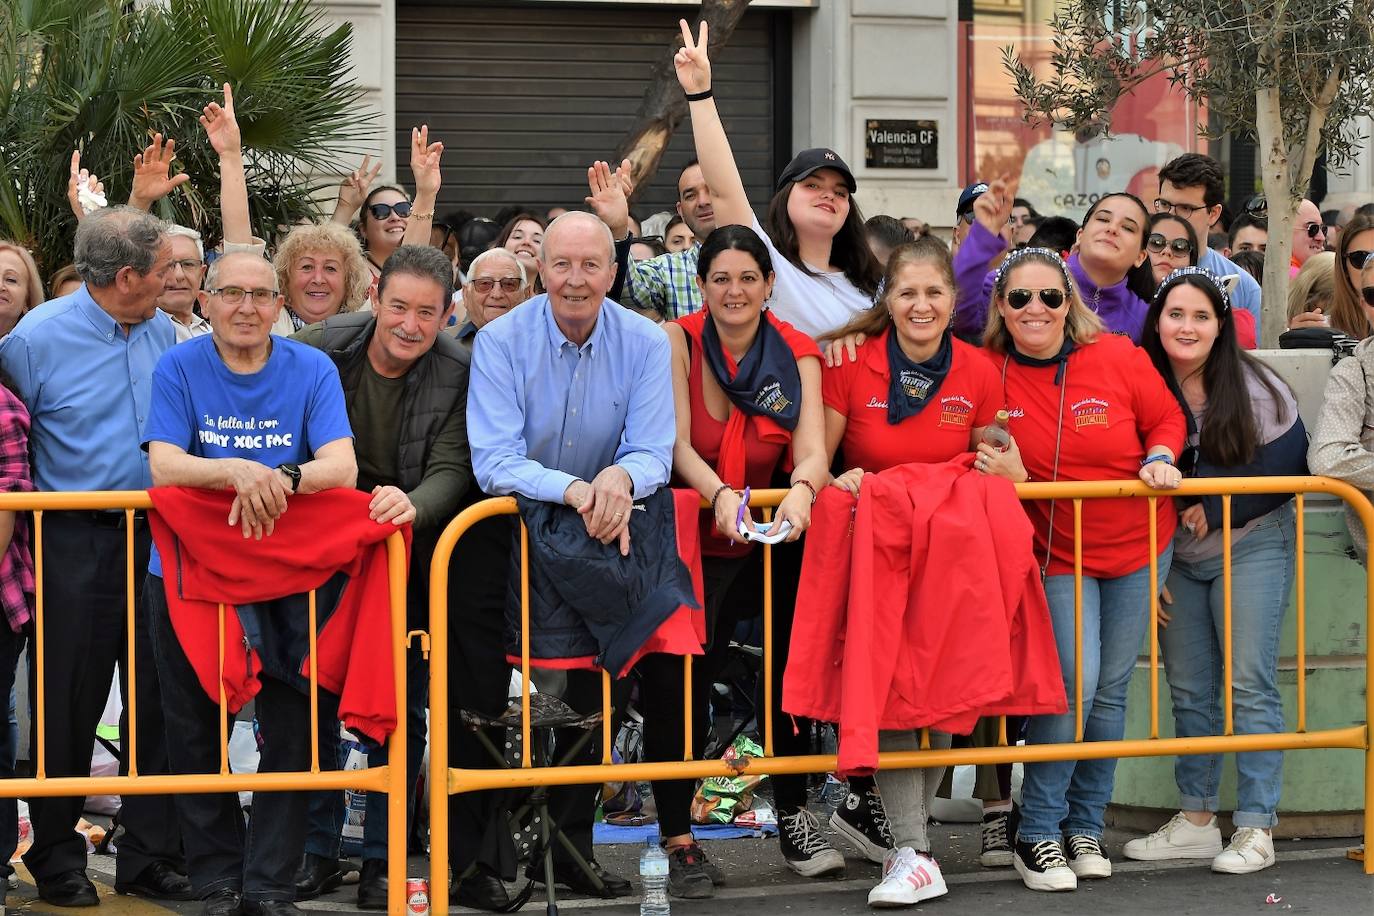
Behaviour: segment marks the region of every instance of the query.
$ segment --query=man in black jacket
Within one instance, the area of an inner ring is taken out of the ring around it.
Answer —
[[[456,511],[472,480],[465,421],[469,352],[452,337],[442,333],[452,310],[452,265],[437,248],[403,245],[385,262],[379,282],[377,311],[338,315],[299,331],[295,338],[327,352],[339,370],[357,455],[359,489],[372,492],[371,516],[378,521],[415,525],[408,593],[408,630],[427,629],[428,566],[437,537]],[[297,881],[298,899],[308,899],[338,887],[343,876],[339,865],[340,833],[344,815],[342,793],[321,791],[312,801],[306,852]],[[358,904],[363,910],[387,908],[386,856],[387,798],[383,793],[368,794]],[[408,719],[407,778],[413,787],[423,755],[428,676],[418,645],[407,650]],[[336,732],[322,737],[321,762],[336,758],[339,746]],[[384,746],[368,755],[371,767],[387,762]],[[406,814],[413,815],[413,797]]]

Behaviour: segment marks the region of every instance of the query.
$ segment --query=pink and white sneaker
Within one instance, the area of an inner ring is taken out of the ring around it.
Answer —
[[[947,887],[936,860],[926,853],[918,852],[910,847],[901,847],[889,851],[884,860],[882,882],[870,891],[868,898],[868,906],[878,908],[906,906],[947,895]]]

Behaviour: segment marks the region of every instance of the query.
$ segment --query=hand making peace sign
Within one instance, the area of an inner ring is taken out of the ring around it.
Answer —
[[[700,24],[698,37],[694,42],[688,22],[683,18],[680,22],[683,39],[683,47],[674,55],[674,65],[680,83],[687,94],[696,94],[709,91],[711,87],[711,66],[707,55],[708,43],[708,27],[704,19]]]

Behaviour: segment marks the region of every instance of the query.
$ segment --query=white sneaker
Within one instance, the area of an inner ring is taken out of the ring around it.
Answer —
[[[1102,849],[1099,840],[1089,835],[1071,835],[1066,838],[1065,850],[1068,866],[1078,878],[1109,878],[1112,873],[1111,862]]]
[[[1275,863],[1275,852],[1272,838],[1269,832],[1258,828],[1241,827],[1234,832],[1228,847],[1213,859],[1211,869],[1215,872],[1231,874],[1247,874],[1256,872],[1267,868]]]
[[[1213,859],[1221,854],[1223,846],[1221,834],[1214,815],[1207,826],[1195,826],[1181,810],[1160,828],[1147,836],[1133,839],[1125,844],[1123,852],[1126,858],[1144,861],[1153,861],[1179,859]]]
[[[1032,844],[1018,839],[1013,846],[1013,865],[1028,889],[1042,891],[1071,891],[1077,889],[1077,877],[1068,865],[1060,842],[1053,840],[1044,840]]]
[[[868,904],[874,908],[907,906],[946,895],[947,887],[938,865],[932,856],[915,851],[911,846],[888,851],[884,861],[882,881],[869,892]]]

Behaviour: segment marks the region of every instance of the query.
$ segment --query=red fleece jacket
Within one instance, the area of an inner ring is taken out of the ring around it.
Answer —
[[[268,601],[318,588],[340,571],[348,576],[348,585],[317,635],[319,685],[340,696],[340,717],[348,729],[381,743],[396,727],[396,714],[386,539],[396,526],[374,522],[368,516],[369,494],[347,488],[291,497],[289,511],[278,520],[273,534],[260,540],[243,538],[240,527],[226,525],[234,493],[177,487],[152,488],[149,524],[163,564],[165,589],[174,631],[207,694],[218,703],[218,603],[234,606]],[[237,613],[226,613],[223,684],[230,711],[236,712],[259,692],[262,663],[255,648],[246,653],[231,650],[246,641]],[[405,539],[408,565],[411,531],[409,524],[400,529]],[[300,674],[309,677],[309,660],[306,656]],[[316,608],[322,621],[326,609]]]
[[[783,691],[783,709],[790,714],[839,723],[839,770],[843,775],[871,773],[877,766],[877,730],[926,728],[968,734],[980,716],[1063,713],[1066,701],[1046,599],[1034,559],[1032,529],[1010,482],[971,471],[971,454],[947,463],[901,465],[863,477],[860,500],[835,487],[827,487],[816,502],[807,539]]]

